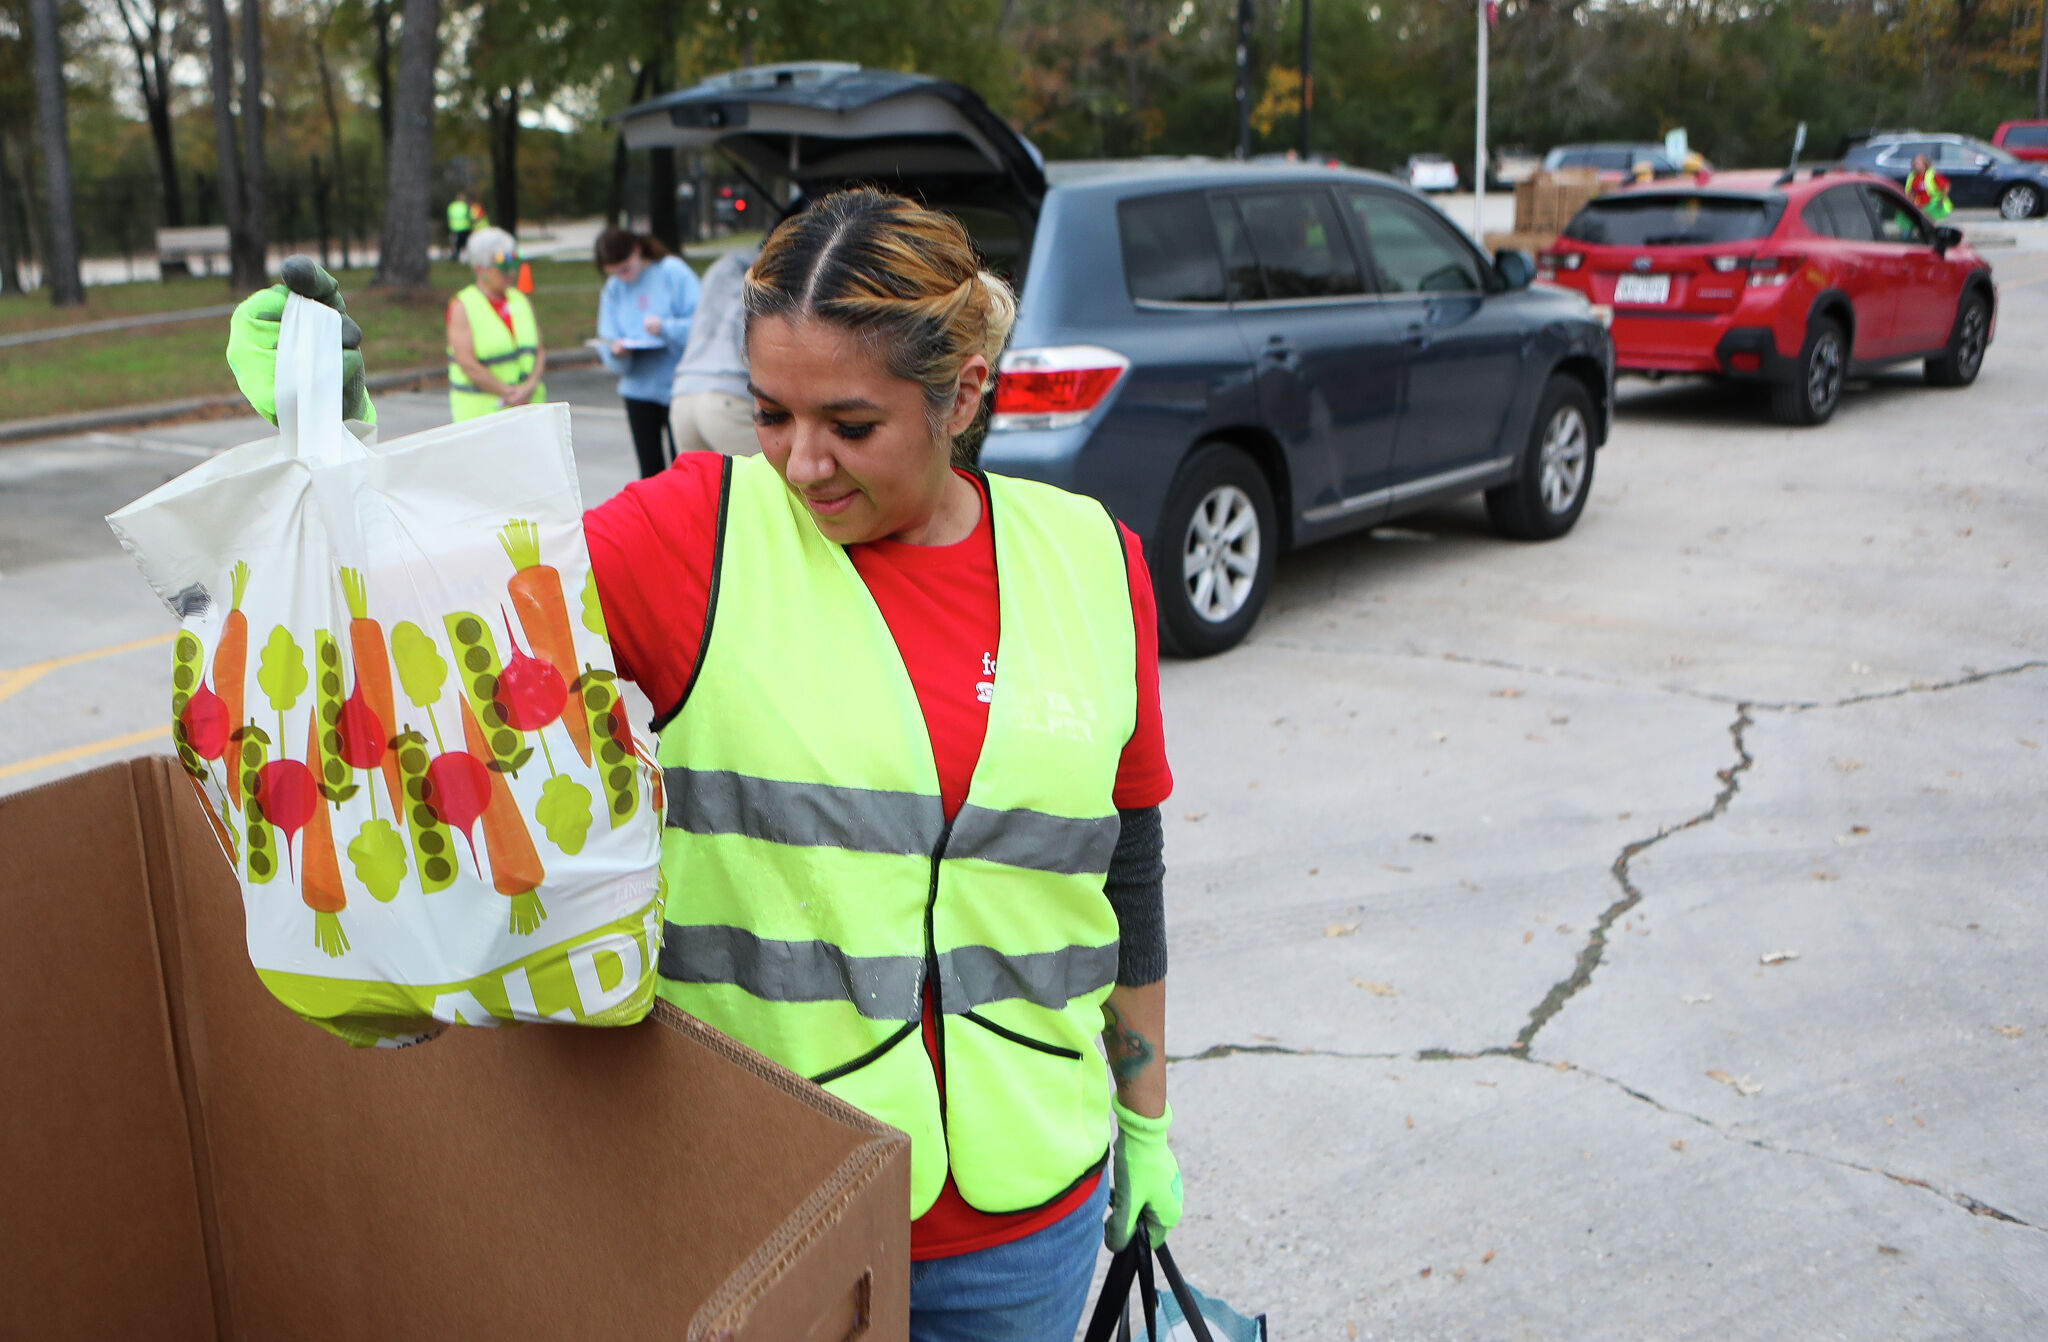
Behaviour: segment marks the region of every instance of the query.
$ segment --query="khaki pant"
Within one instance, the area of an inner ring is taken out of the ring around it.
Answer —
[[[670,405],[670,422],[678,455],[691,451],[714,451],[731,456],[755,454],[760,450],[754,423],[752,399],[724,393],[707,391],[676,397]]]

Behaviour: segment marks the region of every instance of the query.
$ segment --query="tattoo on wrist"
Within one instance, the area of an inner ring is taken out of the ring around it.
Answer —
[[[1128,1083],[1144,1072],[1156,1058],[1155,1046],[1128,1023],[1115,1007],[1105,1004],[1103,1008],[1105,1020],[1104,1037],[1112,1073],[1119,1086]]]

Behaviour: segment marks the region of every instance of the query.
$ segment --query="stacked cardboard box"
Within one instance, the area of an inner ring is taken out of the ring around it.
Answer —
[[[244,952],[241,894],[184,776],[172,760],[126,762],[0,801],[0,1078],[0,1205],[9,1275],[0,1296],[0,1338],[378,1342],[633,1336],[766,1342],[908,1335],[908,1139],[667,1007],[635,1028],[462,1030],[403,1051],[353,1050],[296,1018],[262,988]]]
[[[1516,209],[1515,235],[1541,239],[1541,247],[1554,240],[1580,208],[1604,191],[1596,173],[1589,170],[1568,170],[1554,173],[1540,173],[1518,184],[1515,189]]]

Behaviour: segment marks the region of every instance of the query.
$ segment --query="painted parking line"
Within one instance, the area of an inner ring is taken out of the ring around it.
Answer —
[[[228,449],[208,447],[176,441],[102,432],[94,432],[85,436],[87,441],[97,446],[107,446],[126,449],[159,452],[204,459],[215,456]]]
[[[130,748],[169,735],[169,726],[165,724],[140,731],[60,750],[22,761],[0,766],[0,780],[68,763],[97,754]]]
[[[0,701],[7,699],[52,672],[65,667],[141,649],[166,645],[175,637],[174,633],[165,633],[97,649],[62,656],[9,669],[0,669]]]

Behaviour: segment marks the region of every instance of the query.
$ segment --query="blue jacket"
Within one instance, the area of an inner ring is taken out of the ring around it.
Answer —
[[[629,285],[616,277],[608,278],[601,291],[597,325],[598,337],[608,345],[599,355],[608,370],[619,375],[618,391],[623,398],[668,404],[676,366],[685,347],[700,294],[700,282],[694,271],[679,258],[669,257],[645,267],[637,281]],[[613,339],[648,339],[645,317],[660,317],[662,348],[613,356],[607,347]]]

